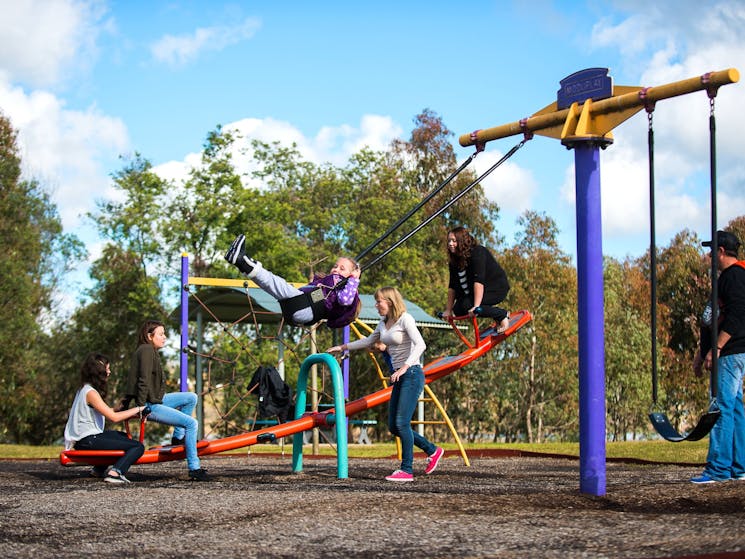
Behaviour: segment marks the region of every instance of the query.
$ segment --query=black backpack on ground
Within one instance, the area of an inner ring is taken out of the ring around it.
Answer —
[[[276,368],[272,366],[259,366],[254,373],[252,378],[249,384],[248,389],[255,392],[258,385],[258,410],[260,418],[271,417],[277,417],[282,424],[287,421],[292,409],[292,391],[288,384],[284,382]]]

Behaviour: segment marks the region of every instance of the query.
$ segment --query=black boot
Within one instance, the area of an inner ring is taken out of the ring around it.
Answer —
[[[237,267],[242,273],[246,274],[249,278],[253,278],[261,267],[261,263],[245,255],[244,249],[245,241],[245,236],[241,233],[233,242],[225,255],[226,260]]]

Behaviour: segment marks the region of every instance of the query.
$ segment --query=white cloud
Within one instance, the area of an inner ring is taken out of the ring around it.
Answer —
[[[116,156],[128,148],[128,133],[121,120],[104,114],[93,104],[82,110],[68,109],[64,100],[50,89],[59,85],[95,61],[97,36],[111,24],[104,20],[106,5],[98,0],[18,0],[0,17],[0,109],[18,132],[18,142],[23,164],[24,178],[37,180],[50,191],[52,199],[58,207],[64,228],[71,231],[80,226],[80,215],[93,209],[95,199],[108,198],[110,183],[107,174]],[[21,83],[27,83],[32,87],[24,88]]]
[[[177,184],[186,179],[189,173],[190,169],[199,167],[201,160],[201,153],[189,153],[182,161],[170,161],[153,167],[153,171],[161,178],[167,181],[171,181]]]
[[[677,1],[674,10],[664,10],[647,2],[627,1],[617,3],[637,13],[616,24],[608,20],[601,21],[594,29],[593,40],[596,46],[616,48],[624,54],[624,66],[629,74],[638,73],[638,85],[657,86],[700,76],[705,72],[745,67],[745,3],[731,1],[713,2]],[[672,234],[684,228],[704,233],[710,226],[709,135],[709,100],[705,92],[701,91],[659,101],[653,114],[655,142],[656,227],[659,234]],[[649,204],[646,135],[646,118],[637,116],[614,132],[617,141],[601,155],[603,222],[604,230],[610,237],[636,234],[649,229]],[[745,145],[741,132],[745,127],[742,84],[721,86],[715,101],[717,161],[719,172],[717,205],[720,225],[745,212],[745,166],[741,159]],[[573,170],[562,190],[564,197],[574,198]]]
[[[106,174],[112,166],[117,155],[128,149],[129,142],[126,127],[121,120],[102,114],[94,105],[83,111],[66,109],[64,102],[51,93],[39,90],[27,93],[22,89],[0,81],[0,106],[18,133],[18,139],[23,165],[24,177],[36,179],[43,185],[50,188],[53,200],[58,207],[65,229],[73,229],[79,225],[81,214],[94,209],[94,200],[110,198],[110,181]]]
[[[34,87],[49,87],[67,79],[70,71],[86,67],[92,63],[96,55],[95,41],[101,28],[105,11],[103,3],[97,0],[13,0],[12,7],[6,4],[0,18],[0,66],[12,81],[26,83]]]
[[[538,189],[537,182],[530,171],[514,163],[506,161],[481,181],[487,199],[498,203],[501,209],[509,213],[520,214],[534,206],[534,197]],[[474,162],[476,172],[480,175],[486,171],[500,159],[504,154],[494,151],[484,151],[478,155]]]
[[[242,23],[232,26],[218,26],[198,28],[191,34],[177,35],[165,35],[150,46],[152,57],[157,61],[173,66],[182,66],[198,58],[203,51],[220,51],[227,47],[251,38],[261,26],[261,21],[256,18],[247,18]]]
[[[648,235],[650,223],[649,170],[647,159],[646,144],[634,145],[627,137],[601,152],[600,160],[601,210],[604,239],[621,241],[630,236]],[[662,238],[671,235],[684,228],[695,228],[706,225],[708,218],[708,206],[673,182],[665,173],[655,172],[655,222],[656,234]],[[575,172],[573,164],[567,168],[561,190],[562,198],[571,204],[575,204]],[[662,161],[669,155],[655,154],[655,166],[670,169],[671,165]]]
[[[241,139],[236,142],[233,159],[237,172],[246,175],[253,170],[249,165],[250,157],[241,153],[241,150],[250,150],[250,140],[255,139],[268,143],[277,142],[286,147],[295,144],[296,148],[303,158],[316,164],[330,163],[339,166],[345,165],[349,157],[365,146],[375,150],[381,150],[387,148],[391,141],[402,134],[402,129],[388,117],[377,115],[364,115],[357,127],[346,124],[334,127],[325,126],[313,137],[307,137],[297,128],[290,123],[269,118],[247,118],[224,125],[223,130],[237,132]],[[163,178],[178,181],[187,177],[189,170],[198,166],[201,160],[201,153],[189,153],[180,161],[171,161],[158,165],[153,169]],[[252,184],[248,178],[244,178],[245,185]]]

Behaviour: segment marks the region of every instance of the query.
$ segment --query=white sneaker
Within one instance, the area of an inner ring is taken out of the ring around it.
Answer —
[[[103,481],[108,483],[117,484],[126,484],[130,482],[125,476],[117,471],[118,472],[114,473],[110,469]]]

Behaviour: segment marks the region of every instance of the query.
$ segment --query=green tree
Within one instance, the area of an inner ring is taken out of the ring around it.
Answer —
[[[219,127],[209,133],[204,145],[200,165],[191,169],[186,179],[177,188],[169,187],[169,193],[173,192],[164,202],[165,211],[158,221],[157,226],[163,245],[164,254],[171,270],[177,257],[184,252],[190,256],[191,274],[201,276],[225,273],[226,264],[221,257],[232,238],[226,226],[231,223],[230,216],[235,213],[236,201],[242,197],[243,185],[233,163],[236,135]]]
[[[7,118],[0,114],[0,237],[3,241],[3,249],[0,253],[0,359],[0,439],[12,442],[39,442],[49,436],[50,427],[47,398],[54,396],[61,380],[54,362],[46,352],[51,331],[56,327],[51,324],[57,307],[57,290],[67,273],[85,256],[82,244],[76,237],[63,233],[56,207],[45,190],[36,180],[21,180],[21,162],[16,141],[16,133]]]
[[[531,442],[544,440],[548,436],[573,439],[577,432],[577,370],[576,272],[569,256],[558,247],[558,229],[552,218],[533,212],[527,212],[517,221],[523,228],[516,236],[515,243],[504,256],[504,265],[510,272],[511,291],[508,299],[511,308],[531,310],[533,322],[511,341],[514,346],[503,367],[511,371],[502,385],[508,389],[503,407],[514,410],[514,415],[503,419],[502,429],[513,438],[524,438]]]
[[[604,264],[604,303],[605,355],[607,430],[613,440],[626,440],[629,433],[648,433],[650,429],[647,413],[651,405],[650,374],[650,359],[649,286],[641,268],[632,261],[619,262],[611,258],[606,258]]]
[[[741,243],[745,244],[745,215],[741,215],[734,218],[729,222],[724,229],[733,233],[737,236]],[[739,256],[742,258],[745,258],[742,251],[745,250],[745,247],[741,247],[741,251]]]
[[[69,391],[65,409],[58,412],[63,423],[77,384],[79,365],[90,351],[99,351],[109,356],[112,363],[112,374],[109,384],[109,402],[112,406],[122,394],[123,385],[137,341],[137,330],[144,320],[152,318],[168,322],[163,285],[168,283],[170,274],[166,263],[167,251],[158,234],[158,225],[162,220],[161,201],[169,185],[154,173],[149,162],[138,154],[131,160],[126,160],[123,168],[113,174],[114,185],[123,195],[118,201],[100,202],[89,217],[97,228],[101,237],[108,241],[99,257],[90,268],[90,275],[95,284],[86,291],[86,301],[58,331],[53,346],[60,356],[64,356],[64,363],[60,365],[76,381]],[[155,436],[160,430],[153,425],[148,434]]]
[[[439,381],[438,392],[444,393],[443,400],[450,415],[457,423],[460,432],[471,440],[489,435],[493,440],[515,440],[541,441],[547,437],[572,438],[576,436],[577,391],[576,326],[576,274],[569,257],[558,248],[556,223],[548,217],[528,211],[518,221],[522,229],[516,236],[514,244],[495,256],[506,271],[511,285],[510,292],[504,304],[511,310],[527,309],[533,314],[534,320],[519,333],[456,374]]]
[[[658,405],[668,412],[671,422],[680,430],[689,429],[708,406],[708,384],[706,379],[698,379],[693,375],[692,364],[698,341],[699,321],[710,292],[710,281],[708,277],[708,262],[703,258],[699,239],[692,233],[684,229],[672,239],[669,246],[661,249],[657,261],[658,266],[657,275],[658,279],[657,292],[658,305],[659,390]]]

